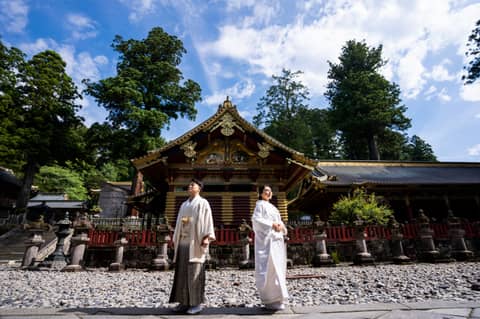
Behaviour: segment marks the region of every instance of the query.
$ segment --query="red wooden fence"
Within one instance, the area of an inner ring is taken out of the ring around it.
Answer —
[[[88,246],[95,247],[110,247],[114,246],[114,242],[119,239],[119,232],[110,230],[98,230],[92,229],[89,233],[90,242]],[[157,232],[150,230],[144,230],[142,231],[131,231],[126,233],[126,238],[131,246],[145,247],[157,245]],[[344,226],[331,226],[325,228],[327,242],[346,242],[355,240],[354,235],[354,227]],[[288,232],[288,243],[306,243],[315,241],[314,230],[310,227],[296,227]],[[237,229],[231,229],[223,228],[215,231],[216,235],[216,241],[211,244],[217,245],[229,245],[238,244],[240,240],[240,236]],[[382,226],[366,226],[366,233],[367,235],[366,240],[391,240],[391,231],[388,227]],[[418,234],[420,227],[418,224],[406,224],[402,226],[403,239],[413,239],[418,238]],[[434,230],[434,239],[448,239],[448,224],[431,224],[430,227]],[[462,226],[465,230],[465,238],[476,238],[480,237],[479,231],[471,224],[463,224]],[[255,238],[252,231],[249,238]]]

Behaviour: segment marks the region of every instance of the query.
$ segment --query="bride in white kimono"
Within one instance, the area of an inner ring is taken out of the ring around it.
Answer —
[[[256,201],[256,206],[252,218],[252,223],[255,234],[255,276],[256,286],[262,301],[268,309],[277,310],[281,310],[285,309],[285,303],[289,297],[286,285],[286,253],[284,241],[284,237],[287,233],[286,227],[282,221],[278,209],[268,201],[272,198],[272,191],[270,187],[266,185],[261,190],[261,200]]]

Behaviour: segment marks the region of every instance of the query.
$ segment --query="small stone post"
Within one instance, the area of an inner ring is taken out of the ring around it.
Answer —
[[[355,234],[354,232],[356,243],[357,253],[353,261],[355,265],[371,264],[374,262],[374,258],[372,256],[368,251],[366,243],[366,239],[367,235],[365,232],[365,226],[363,220],[359,220],[355,221]]]
[[[448,213],[448,218],[449,236],[451,239],[451,245],[452,247],[451,256],[458,261],[464,261],[473,258],[473,251],[468,250],[464,239],[465,231],[462,227],[459,218],[455,217],[450,209]]]
[[[401,225],[397,222],[393,216],[392,216],[389,224],[391,232],[392,249],[393,261],[396,264],[403,264],[408,263],[412,260],[404,254],[403,243],[402,245],[403,234],[401,230]]]
[[[123,228],[119,231],[119,235],[120,239],[116,240],[114,244],[116,248],[116,252],[115,261],[109,265],[109,271],[121,271],[125,269],[125,265],[123,263],[124,248],[128,243],[128,241],[125,236],[125,232]]]
[[[71,223],[69,219],[69,214],[70,213],[66,212],[65,217],[61,220],[55,224],[59,227],[55,233],[57,236],[57,242],[55,250],[52,254],[47,257],[44,261],[40,263],[39,267],[44,267],[59,270],[65,267],[67,264],[64,248],[65,238],[70,234],[71,228],[70,230]]]
[[[250,261],[250,245],[252,241],[252,240],[249,236],[252,229],[245,220],[244,218],[242,222],[238,228],[239,231],[240,243],[242,251],[241,258],[239,262],[239,268],[242,269],[246,269],[251,268],[255,265]]]
[[[168,270],[170,265],[168,259],[168,244],[171,238],[170,233],[172,229],[167,223],[160,223],[157,227],[157,233],[158,253],[157,258],[153,259],[152,270]]]
[[[420,253],[419,259],[422,261],[433,262],[439,259],[440,255],[439,251],[436,249],[435,244],[433,238],[434,231],[430,227],[429,223],[429,219],[424,213],[422,209],[420,209],[418,218],[420,225],[419,237],[421,242]]]
[[[284,235],[285,252],[287,267],[293,267],[293,260],[290,258],[288,258],[288,242],[290,239],[290,237],[288,237],[288,233],[285,237]],[[288,225],[286,225],[288,231],[292,231],[294,229],[292,226]]]
[[[327,252],[326,245],[326,241],[327,235],[325,231],[325,222],[322,221],[318,215],[315,216],[315,220],[312,224],[313,228],[315,243],[315,255],[313,259],[313,266],[316,267],[333,265],[334,263],[332,257]]]
[[[22,261],[21,269],[28,269],[32,267],[35,261],[40,248],[45,241],[42,236],[44,231],[48,231],[52,228],[49,224],[45,223],[43,219],[43,215],[40,215],[38,220],[23,225],[25,230],[30,233],[29,238],[25,240],[26,248]]]
[[[61,271],[74,272],[83,270],[81,263],[83,263],[84,254],[88,243],[91,240],[88,236],[88,231],[93,227],[86,213],[82,213],[73,223],[74,231],[74,235],[71,239],[72,250],[70,263],[65,267]]]

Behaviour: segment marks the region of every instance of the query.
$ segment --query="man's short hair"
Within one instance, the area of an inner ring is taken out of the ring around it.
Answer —
[[[192,182],[198,185],[201,190],[202,190],[204,186],[203,182],[198,179],[194,178],[192,178],[191,182]]]

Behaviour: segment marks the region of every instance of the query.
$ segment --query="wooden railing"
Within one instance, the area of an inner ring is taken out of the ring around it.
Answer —
[[[114,242],[119,239],[119,232],[114,230],[102,230],[92,229],[89,233],[90,242],[88,246],[95,247],[109,247],[114,246]],[[140,230],[136,231],[126,231],[126,238],[131,246],[145,247],[157,245],[157,232],[150,230]],[[354,227],[344,226],[330,226],[325,228],[327,242],[347,242],[355,240],[354,233]],[[288,237],[288,243],[305,243],[314,242],[314,229],[310,227],[296,227],[289,230]],[[216,241],[211,244],[215,245],[234,245],[240,243],[240,235],[237,229],[222,228],[215,231],[216,237]],[[391,240],[391,231],[388,227],[382,226],[367,226],[365,229],[367,235],[366,240]],[[406,224],[402,226],[403,239],[414,239],[418,238],[420,226],[417,224]],[[429,224],[434,232],[434,238],[440,240],[449,238],[448,231],[448,224]],[[463,224],[462,226],[465,230],[465,238],[479,238],[480,234],[473,224]],[[252,231],[248,237],[254,239],[254,234]]]

